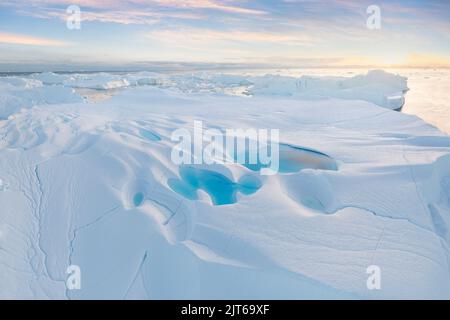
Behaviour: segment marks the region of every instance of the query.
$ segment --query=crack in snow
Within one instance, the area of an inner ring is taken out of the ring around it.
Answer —
[[[130,291],[137,279],[142,270],[142,268],[148,256],[147,251],[145,251],[144,255],[140,262],[137,270],[134,277],[133,278],[125,293],[125,294],[122,299],[123,300],[125,300],[128,295]]]
[[[69,259],[68,266],[72,265],[72,258],[74,251],[74,243],[77,237],[77,233],[81,230],[88,228],[97,223],[101,221],[108,216],[113,213],[119,208],[120,208],[120,205],[116,205],[116,206],[106,211],[93,221],[79,227],[74,228],[71,233],[72,233],[72,235],[69,241],[69,250],[68,261]],[[66,286],[66,299],[70,299],[68,292],[69,290]]]

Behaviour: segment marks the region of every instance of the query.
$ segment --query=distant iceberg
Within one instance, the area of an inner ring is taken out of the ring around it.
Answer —
[[[253,79],[254,84],[247,90],[250,95],[278,95],[293,96],[297,98],[316,99],[337,98],[349,100],[364,100],[386,108],[397,110],[401,109],[405,101],[404,96],[408,90],[406,78],[398,75],[394,75],[381,70],[368,71],[367,75],[359,75],[352,77],[322,77],[302,76],[298,79],[291,77],[269,75]]]

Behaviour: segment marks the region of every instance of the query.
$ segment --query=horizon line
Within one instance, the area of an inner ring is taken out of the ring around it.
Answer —
[[[118,72],[134,72],[147,71],[151,72],[164,71],[190,71],[234,69],[266,69],[270,70],[275,69],[343,69],[347,68],[352,69],[444,69],[450,69],[450,65],[419,65],[391,64],[379,65],[375,64],[359,65],[319,65],[301,66],[288,64],[284,65],[277,65],[262,63],[238,63],[216,62],[162,61],[149,61],[147,62],[126,63],[122,65],[106,64],[99,66],[97,62],[87,63],[74,63],[73,68],[66,64],[56,64],[52,66],[34,65],[30,63],[26,64],[19,62],[11,64],[18,64],[11,68],[9,63],[0,63],[0,73],[4,74],[25,73],[39,73],[46,72],[61,73]]]

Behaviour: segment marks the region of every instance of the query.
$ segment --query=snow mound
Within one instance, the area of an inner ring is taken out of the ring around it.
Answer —
[[[44,84],[46,85],[61,84],[70,77],[66,75],[57,74],[50,72],[42,72],[44,73],[33,74],[32,78],[40,81]]]
[[[30,108],[37,105],[46,104],[55,104],[81,102],[82,98],[73,91],[73,89],[60,85],[45,86],[41,81],[33,79],[15,78],[7,78],[0,78],[0,90],[2,93],[0,96],[0,120],[8,118],[11,115],[18,112],[22,109]]]

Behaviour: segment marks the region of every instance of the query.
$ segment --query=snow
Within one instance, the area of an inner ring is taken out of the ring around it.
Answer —
[[[52,85],[48,86],[43,84],[40,80],[20,78],[5,77],[0,79],[0,120],[5,119],[21,110],[25,108],[30,108],[36,105],[43,104],[54,104],[80,102],[83,100],[79,95],[75,93],[73,89],[60,85]]]
[[[198,75],[110,74],[57,76],[46,74],[24,78],[0,78],[3,116],[0,126],[0,298],[87,299],[97,298],[188,299],[280,299],[357,299],[450,298],[449,238],[450,214],[450,137],[414,116],[392,111],[382,100],[406,89],[404,78],[377,71],[363,76],[333,78],[202,74]],[[181,127],[191,130],[195,121],[202,121],[206,128],[272,128],[280,130],[280,166],[286,169],[275,175],[262,176],[257,168],[232,163],[208,165],[177,165],[171,161],[171,133]],[[97,102],[86,101],[72,91],[76,87],[104,90],[121,87],[111,98]],[[81,290],[71,290],[66,287],[67,267],[77,264],[81,271]],[[368,290],[366,269],[372,265],[380,266],[382,289]],[[229,89],[242,88],[242,93]]]

